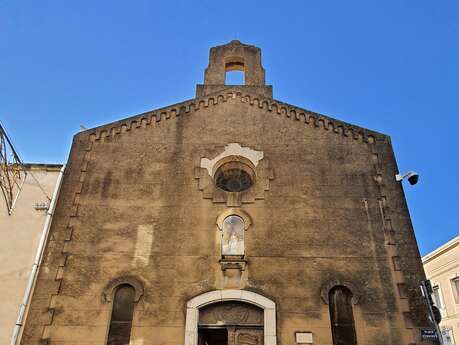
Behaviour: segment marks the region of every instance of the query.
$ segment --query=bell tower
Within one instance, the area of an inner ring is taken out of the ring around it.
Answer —
[[[209,63],[204,75],[204,84],[197,85],[196,97],[204,96],[212,93],[217,92],[234,85],[226,85],[226,73],[230,71],[242,71],[244,74],[245,84],[237,86],[244,88],[253,93],[259,94],[266,97],[272,98],[272,86],[265,84],[265,71],[261,63],[261,49],[255,46],[244,44],[237,40],[233,40],[227,44],[210,48]]]

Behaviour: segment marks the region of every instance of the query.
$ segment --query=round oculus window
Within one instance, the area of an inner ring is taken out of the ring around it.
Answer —
[[[250,167],[243,163],[239,162],[229,162],[224,164],[219,168],[217,170],[214,176],[216,186],[225,191],[230,192],[241,192],[249,189],[254,183],[254,175],[253,171]]]

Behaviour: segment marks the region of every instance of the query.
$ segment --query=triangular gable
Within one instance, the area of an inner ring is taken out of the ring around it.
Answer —
[[[353,138],[362,142],[369,143],[374,142],[376,138],[387,138],[386,135],[338,120],[273,99],[254,94],[249,93],[242,88],[235,86],[206,96],[192,99],[165,107],[150,111],[88,130],[83,133],[89,133],[92,140],[97,140],[104,137],[128,131],[137,128],[147,126],[154,122],[173,120],[183,116],[189,115],[193,112],[199,111],[203,107],[218,106],[227,102],[242,102],[252,106],[265,109],[270,113],[284,117],[287,120],[294,120],[307,126],[318,127],[335,134]]]

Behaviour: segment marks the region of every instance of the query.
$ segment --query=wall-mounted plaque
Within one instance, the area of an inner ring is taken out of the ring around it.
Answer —
[[[312,332],[296,332],[295,335],[296,343],[299,344],[311,344],[313,343],[313,339]]]

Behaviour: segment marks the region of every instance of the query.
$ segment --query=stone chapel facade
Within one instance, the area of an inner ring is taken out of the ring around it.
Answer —
[[[346,345],[421,344],[420,328],[431,328],[426,318],[426,309],[418,287],[425,277],[401,184],[394,179],[397,169],[390,137],[272,99],[272,88],[266,84],[260,48],[233,41],[228,44],[212,48],[203,86],[198,84],[196,98],[82,132],[75,135],[45,254],[30,306],[21,345],[86,345],[290,345],[295,344]],[[225,72],[240,69],[245,72],[245,85],[225,85]]]

